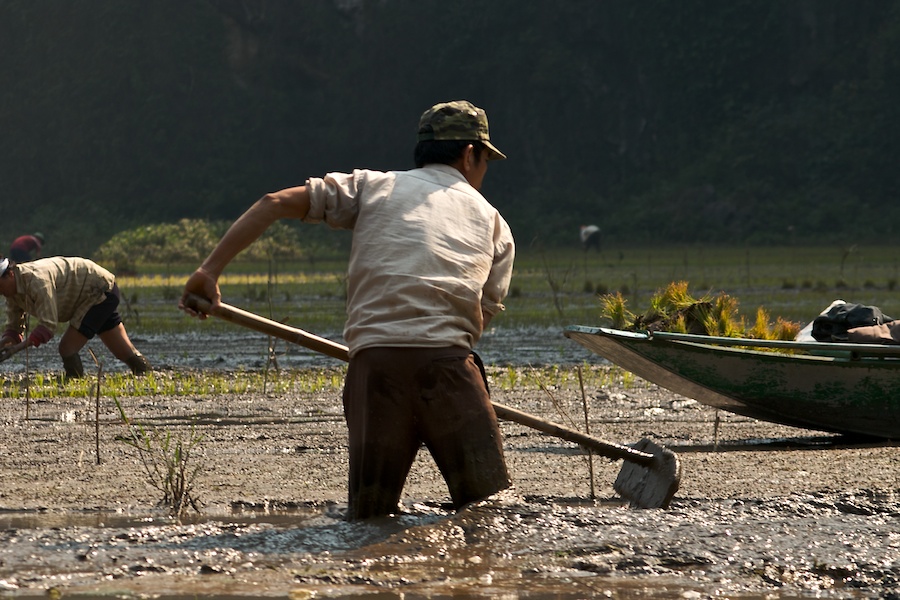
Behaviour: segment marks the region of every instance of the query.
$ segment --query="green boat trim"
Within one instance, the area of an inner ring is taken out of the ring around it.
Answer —
[[[736,346],[750,348],[775,349],[823,355],[838,355],[845,354],[851,357],[892,357],[900,359],[900,345],[860,344],[856,343],[808,342],[784,340],[765,340],[745,338],[710,336],[691,334],[687,334],[659,331],[640,334],[652,338],[675,341],[724,346]]]
[[[757,419],[803,428],[859,436],[900,439],[900,348],[880,345],[757,340],[659,332],[652,333],[630,332],[599,327],[571,326],[564,331],[566,336],[613,363],[655,384],[713,407]]]

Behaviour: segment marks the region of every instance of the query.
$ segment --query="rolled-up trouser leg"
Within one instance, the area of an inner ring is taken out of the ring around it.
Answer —
[[[79,354],[76,353],[71,355],[62,357],[62,360],[66,377],[71,378],[80,378],[84,377],[84,368]]]

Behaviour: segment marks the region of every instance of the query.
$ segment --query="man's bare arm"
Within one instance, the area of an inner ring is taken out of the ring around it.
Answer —
[[[186,306],[186,299],[189,294],[194,293],[209,299],[213,309],[220,303],[221,295],[218,285],[218,280],[225,268],[237,255],[260,237],[272,224],[281,219],[302,219],[307,215],[310,205],[309,194],[305,186],[299,186],[268,194],[261,198],[233,223],[214,249],[187,281],[178,307],[194,316],[204,317]]]

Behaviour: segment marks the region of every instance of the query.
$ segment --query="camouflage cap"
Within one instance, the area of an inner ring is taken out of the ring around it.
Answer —
[[[490,142],[488,122],[485,111],[466,101],[453,101],[435,105],[423,113],[419,121],[418,134],[418,141],[440,140],[481,141],[489,151],[488,160],[506,159],[507,157]]]

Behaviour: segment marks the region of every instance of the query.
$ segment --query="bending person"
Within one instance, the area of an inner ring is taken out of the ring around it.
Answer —
[[[58,348],[67,377],[82,377],[85,371],[78,351],[94,336],[98,336],[116,358],[128,365],[135,375],[143,375],[151,369],[149,362],[131,343],[117,309],[120,299],[120,293],[113,274],[90,260],[78,257],[52,257],[19,264],[4,258],[0,262],[0,291],[7,299],[7,321],[0,345],[18,351],[30,346],[39,347],[51,340],[60,321],[70,323],[59,342]],[[33,316],[39,323],[25,339],[27,314]]]
[[[15,239],[11,245],[9,258],[16,263],[21,263],[30,261],[42,257],[42,250],[45,239],[42,233],[37,232],[30,235],[22,235]]]

